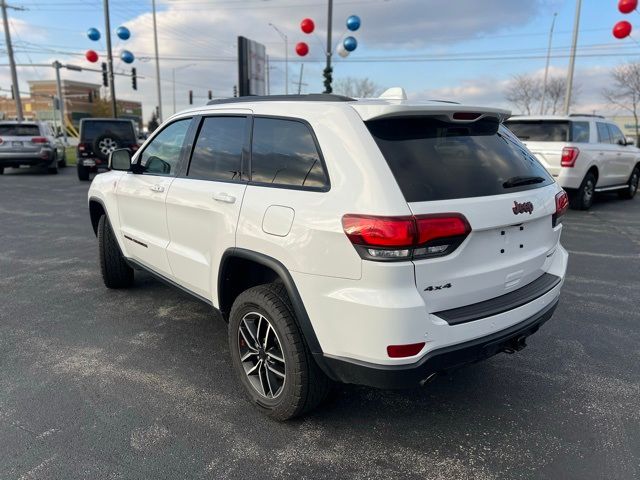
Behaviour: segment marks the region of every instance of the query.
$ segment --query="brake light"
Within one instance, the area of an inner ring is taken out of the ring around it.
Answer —
[[[400,345],[393,345],[387,346],[387,353],[389,357],[393,358],[397,358],[410,357],[416,355],[421,351],[425,344],[425,342],[419,342],[419,343]]]
[[[79,152],[83,152],[87,150],[88,148],[86,144],[81,143],[77,145],[79,146],[77,147]]]
[[[473,112],[456,112],[451,116],[455,120],[466,121],[470,121],[478,119],[481,115],[481,113]]]
[[[48,141],[46,137],[33,137],[32,139],[31,137],[31,142],[37,144],[44,144],[48,143]]]
[[[561,167],[574,167],[576,161],[580,152],[577,147],[564,147],[562,151],[561,162]]]
[[[342,218],[343,230],[362,258],[373,260],[404,260],[440,256],[448,254],[455,250],[472,230],[464,215],[456,213],[446,213],[418,216],[384,217],[348,214]]]
[[[566,191],[562,190],[556,194],[555,198],[556,210],[552,218],[552,223],[554,227],[560,223],[560,218],[567,212],[569,205],[569,199]]]

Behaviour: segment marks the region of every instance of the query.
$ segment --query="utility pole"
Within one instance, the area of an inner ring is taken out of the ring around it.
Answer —
[[[65,115],[65,100],[63,96],[60,75],[60,68],[62,68],[62,64],[58,61],[54,61],[52,65],[54,67],[56,74],[56,80],[57,94],[59,106],[59,110],[61,126],[62,131],[65,145],[69,144],[68,143],[66,128]]]
[[[266,55],[266,94],[270,96],[270,68],[269,57],[270,56]]]
[[[549,35],[547,54],[543,85],[543,90],[541,99],[540,114],[544,114],[544,107],[547,88],[548,72],[549,68],[553,34],[557,13],[554,13]]]
[[[11,69],[12,85],[16,107],[16,113],[18,121],[23,121],[23,113],[16,68],[11,39],[8,19],[7,8],[22,9],[15,7],[10,7],[7,5],[5,0],[0,0],[1,4],[5,37],[7,52]]]
[[[578,38],[581,6],[581,0],[577,0],[576,5],[576,9],[574,21],[572,45],[571,49],[570,60],[567,79],[567,85],[564,102],[564,114],[568,116],[571,103],[571,97],[572,93],[576,51]]]
[[[155,0],[152,0],[153,31],[154,35],[155,58],[156,68],[156,81],[157,85],[158,107],[158,119],[159,123],[162,123],[163,116],[162,111],[161,85],[160,72],[159,60],[158,41],[157,31],[156,12],[156,7]]]
[[[105,33],[108,59],[107,63],[108,67],[109,84],[111,97],[112,113],[113,118],[117,118],[117,107],[115,93],[113,62],[110,25],[109,8],[109,0],[103,0],[105,21]]]
[[[297,92],[299,96],[301,93],[301,89],[303,85],[306,86],[307,84],[308,83],[303,83],[303,74],[304,64],[302,63],[300,67],[299,81],[293,83],[297,83],[298,87],[298,91]]]
[[[328,0],[328,13],[327,36],[326,59],[326,66],[324,70],[324,75],[325,79],[324,83],[325,87],[325,93],[332,93],[332,69],[331,65],[332,47],[332,22],[333,4],[333,0]]]

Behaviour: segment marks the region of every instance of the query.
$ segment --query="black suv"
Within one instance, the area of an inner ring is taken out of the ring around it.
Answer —
[[[108,168],[108,156],[113,150],[121,148],[128,148],[135,152],[138,148],[137,138],[133,122],[127,119],[93,118],[87,118],[80,121],[80,137],[77,149],[77,166],[78,178],[83,181],[89,180],[89,173]]]

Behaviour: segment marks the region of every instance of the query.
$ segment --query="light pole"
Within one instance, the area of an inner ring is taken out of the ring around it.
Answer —
[[[105,23],[105,35],[107,50],[107,60],[109,84],[111,100],[112,114],[113,118],[117,118],[117,106],[115,94],[113,61],[110,26],[109,7],[109,0],[103,0]]]
[[[176,90],[175,73],[176,69],[185,69],[187,68],[196,65],[193,63],[185,65],[178,67],[176,67],[172,68],[172,73],[173,95],[173,114],[177,113],[176,112]]]
[[[7,12],[7,8],[22,9],[15,7],[10,7],[7,5],[5,0],[1,0],[1,5],[5,37],[6,47],[9,60],[11,73],[12,85],[16,108],[16,115],[19,122],[23,121],[23,112],[18,83],[17,73],[12,46]]]
[[[155,53],[156,75],[157,90],[158,104],[158,110],[159,122],[161,123],[163,119],[161,89],[160,68],[159,64],[158,41],[157,31],[156,12],[156,4],[155,0],[152,0],[152,15],[153,23],[154,43]]]
[[[269,22],[269,24],[281,37],[284,41],[285,45],[285,75],[286,79],[285,84],[285,94],[288,94],[288,86],[289,82],[288,71],[288,39],[287,35],[282,32],[273,24]]]
[[[557,13],[554,13],[549,35],[546,63],[544,76],[542,98],[541,97],[540,115],[544,114],[544,108],[545,100],[547,89],[548,71],[549,69],[550,57],[554,27],[557,15]]]
[[[564,102],[564,115],[568,115],[571,103],[571,97],[572,93],[573,81],[575,62],[575,58],[578,38],[581,6],[581,0],[577,0],[573,31],[573,35],[569,66],[567,80],[567,85]]]

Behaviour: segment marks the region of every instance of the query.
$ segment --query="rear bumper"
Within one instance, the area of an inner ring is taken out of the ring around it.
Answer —
[[[435,374],[488,358],[500,352],[521,350],[526,344],[524,340],[538,330],[553,314],[558,303],[558,298],[535,315],[504,330],[466,342],[430,351],[418,361],[412,364],[396,365],[384,365],[326,355],[319,356],[318,362],[332,379],[336,381],[389,389],[418,387]]]
[[[82,166],[90,170],[94,171],[100,169],[108,169],[108,161],[97,158],[91,157],[80,157],[77,161],[77,166]]]
[[[27,152],[29,153],[12,152],[0,153],[0,167],[18,167],[24,165],[41,165],[50,163],[54,158],[54,150],[50,149],[43,149],[39,152]]]

